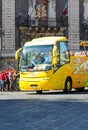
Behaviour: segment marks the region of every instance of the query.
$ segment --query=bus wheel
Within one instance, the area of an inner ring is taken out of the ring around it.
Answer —
[[[42,94],[42,90],[38,90],[36,91],[38,94]]]
[[[72,87],[72,83],[70,79],[68,78],[67,78],[65,83],[65,87],[64,92],[67,93],[71,91]]]

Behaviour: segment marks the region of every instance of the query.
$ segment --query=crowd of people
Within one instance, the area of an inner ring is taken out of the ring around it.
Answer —
[[[0,70],[0,91],[19,91],[19,87],[17,81],[19,76],[19,72],[18,74],[16,69],[12,69],[8,68],[7,70],[3,69]]]

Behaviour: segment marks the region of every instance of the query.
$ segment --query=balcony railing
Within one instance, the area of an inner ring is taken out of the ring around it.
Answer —
[[[34,18],[36,17],[30,17],[26,16],[26,17],[23,16],[21,17],[16,18],[16,26],[26,26],[31,27],[29,26],[33,27],[31,26],[35,27],[39,27],[37,26],[42,27],[40,26],[45,27],[57,27],[66,26],[67,28],[68,22],[68,18],[66,17],[62,18],[64,17],[60,17],[57,21],[55,18],[46,18],[42,17],[39,19]]]

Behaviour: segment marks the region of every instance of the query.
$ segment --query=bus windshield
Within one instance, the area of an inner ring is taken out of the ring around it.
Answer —
[[[38,45],[36,46],[24,46],[22,54],[20,63],[20,67],[21,71],[27,71],[25,72],[30,71],[44,71],[42,70],[46,71],[52,69],[52,59],[53,45]]]

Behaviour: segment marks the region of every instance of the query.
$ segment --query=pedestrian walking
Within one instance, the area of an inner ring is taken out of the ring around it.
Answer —
[[[15,69],[12,75],[13,81],[12,79],[12,84],[13,90],[16,90],[17,88],[17,71]]]
[[[1,73],[0,72],[0,77],[1,87],[1,91],[5,91],[5,71],[3,69]]]
[[[9,92],[10,89],[9,84],[10,86],[9,77],[9,69],[7,69],[5,73],[6,80],[5,81],[5,87]]]
[[[8,77],[9,79],[9,90],[12,90],[12,84],[13,80],[12,73],[12,69],[9,69]]]

